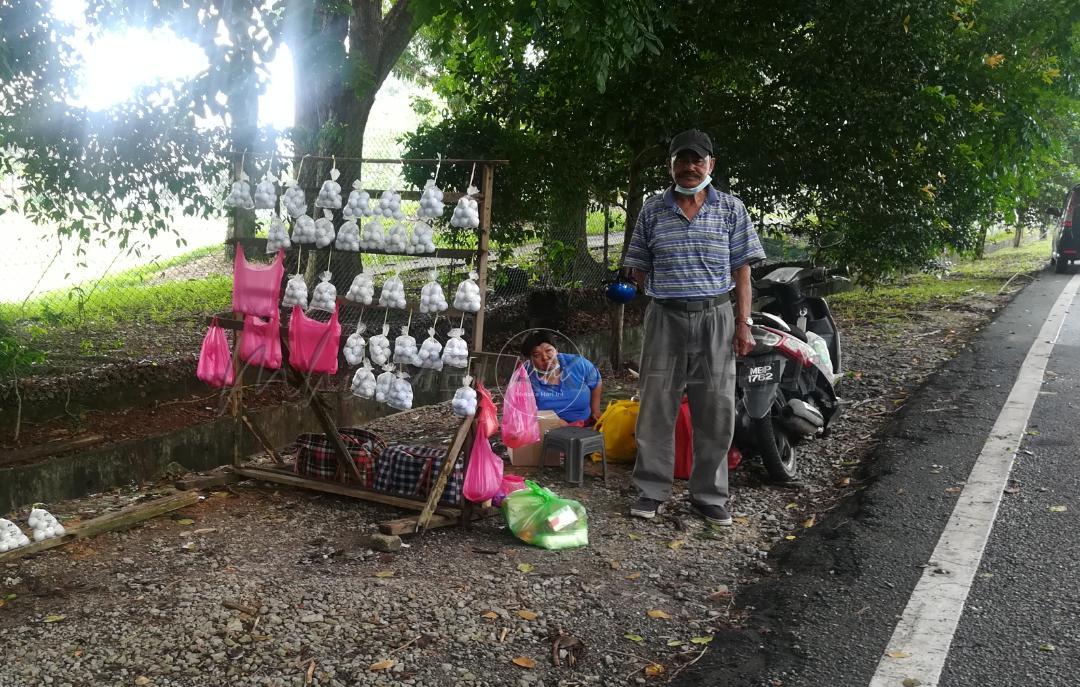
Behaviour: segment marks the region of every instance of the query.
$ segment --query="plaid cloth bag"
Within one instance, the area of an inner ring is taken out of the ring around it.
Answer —
[[[376,464],[375,490],[393,494],[416,498],[425,498],[441,471],[443,462],[449,450],[444,446],[406,445],[392,444],[383,450]],[[459,505],[464,475],[464,456],[461,454],[447,483],[439,502],[444,505]]]
[[[318,479],[331,480],[368,488],[373,486],[375,467],[381,454],[386,448],[385,442],[377,435],[365,429],[344,427],[339,429],[339,433],[362,478],[358,485],[353,471],[344,465],[339,465],[332,443],[325,434],[306,433],[298,436],[291,448],[296,455],[294,470],[296,474]]]

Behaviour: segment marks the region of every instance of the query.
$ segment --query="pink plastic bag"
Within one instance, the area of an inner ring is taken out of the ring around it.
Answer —
[[[237,243],[234,264],[234,278],[232,304],[233,311],[263,317],[271,317],[278,313],[278,305],[284,272],[284,253],[280,248],[269,266],[252,265],[246,261],[242,246]]]
[[[203,341],[197,368],[197,377],[209,385],[219,388],[234,384],[234,375],[229,344],[224,331],[214,317]]]
[[[336,306],[329,322],[324,323],[306,316],[298,305],[293,307],[288,333],[290,353],[289,364],[294,368],[302,372],[335,374],[337,372],[341,330]]]
[[[240,343],[239,358],[246,363],[269,369],[280,369],[282,362],[282,356],[279,317],[276,312],[268,321],[252,315],[246,315]]]
[[[540,441],[540,434],[535,397],[524,366],[519,363],[506,389],[503,401],[503,411],[501,429],[503,442],[510,448],[517,448]]]
[[[481,437],[489,437],[495,434],[499,430],[498,412],[490,394],[478,379],[476,386],[478,397],[477,426],[477,431]]]
[[[503,473],[503,462],[492,450],[488,439],[478,434],[474,438],[469,462],[464,479],[462,494],[467,499],[473,502],[481,503],[497,495],[502,483]]]

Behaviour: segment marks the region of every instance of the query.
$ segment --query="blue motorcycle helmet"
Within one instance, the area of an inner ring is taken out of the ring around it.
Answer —
[[[619,304],[625,304],[634,300],[637,295],[637,288],[635,283],[627,278],[620,275],[611,281],[606,283],[605,290],[605,294],[610,301]]]

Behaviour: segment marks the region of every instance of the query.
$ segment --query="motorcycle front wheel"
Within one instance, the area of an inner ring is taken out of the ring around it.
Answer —
[[[776,427],[773,420],[769,415],[763,418],[751,420],[751,428],[765,467],[771,478],[779,482],[786,482],[794,480],[797,475],[797,462],[795,449],[785,433],[780,429]]]

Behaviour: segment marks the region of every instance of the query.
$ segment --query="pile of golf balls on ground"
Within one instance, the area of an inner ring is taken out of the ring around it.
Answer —
[[[364,227],[361,239],[361,248],[364,250],[385,250],[387,242],[387,235],[385,226],[376,219],[371,219]]]
[[[287,188],[282,198],[289,216],[298,217],[305,214],[307,210],[306,198],[303,189],[294,185]]]
[[[456,289],[453,305],[457,309],[464,312],[470,312],[474,313],[479,311],[481,307],[481,299],[480,290],[476,280],[479,275],[475,272],[470,272],[469,278],[461,282]]]
[[[303,309],[307,309],[308,305],[308,293],[306,283],[302,275],[296,274],[291,277],[286,284],[285,291],[282,301],[282,306],[289,308],[298,305]]]
[[[390,355],[390,343],[387,335],[389,332],[389,325],[384,324],[381,333],[370,338],[368,342],[368,354],[372,362],[376,365],[383,366],[389,361]]]
[[[263,180],[257,184],[254,193],[254,205],[256,209],[272,209],[276,206],[277,200],[275,184],[273,179],[268,174]]]
[[[359,180],[353,182],[353,189],[343,210],[343,216],[347,219],[358,219],[364,217],[368,217],[374,214],[370,206],[370,196],[366,191],[362,190],[361,185]]]
[[[433,228],[425,222],[418,221],[413,224],[413,231],[405,248],[406,254],[415,254],[434,253],[436,249],[433,238]]]
[[[289,249],[292,245],[287,231],[283,222],[280,217],[275,214],[272,218],[268,233],[267,246],[266,250],[268,254],[275,252],[279,249]]]
[[[254,206],[251,196],[250,186],[247,180],[242,179],[232,183],[230,191],[225,201],[225,207],[247,209],[252,209]]]
[[[416,341],[412,336],[408,334],[408,326],[403,326],[401,330],[402,333],[394,340],[393,363],[400,364],[419,365],[418,352]]]
[[[302,214],[294,219],[293,230],[291,238],[292,242],[301,244],[306,243],[312,243],[316,241],[316,230],[315,221],[308,215]]]
[[[324,248],[332,243],[335,238],[335,230],[333,224],[333,213],[329,210],[324,210],[324,215],[314,222],[314,237],[316,248]]]
[[[394,379],[393,367],[385,365],[381,368],[384,370],[376,379],[375,395],[375,400],[379,402],[386,402]]]
[[[383,285],[380,293],[379,304],[384,307],[404,309],[406,306],[406,301],[403,283],[398,275],[396,274],[387,280]]]
[[[420,200],[420,206],[418,212],[418,216],[422,219],[435,219],[440,217],[444,213],[443,193],[440,189],[436,187],[434,179],[429,179],[425,184]]]
[[[463,339],[464,329],[456,328],[448,331],[449,339],[445,345],[442,357],[442,362],[447,366],[458,368],[467,368],[469,361],[469,356],[467,344]]]
[[[332,275],[328,270],[320,275],[320,282],[314,289],[310,304],[310,308],[331,312],[335,311],[337,295],[336,287],[331,283]]]
[[[363,398],[371,398],[375,396],[376,390],[376,380],[368,361],[364,360],[362,366],[356,370],[351,383],[351,390],[354,395]]]
[[[472,379],[470,376],[465,376],[462,381],[462,386],[456,390],[452,403],[452,410],[454,414],[463,417],[475,415],[477,407],[477,392],[471,387]]]
[[[398,372],[392,382],[387,394],[387,402],[390,406],[400,410],[407,410],[412,408],[413,398],[413,390],[411,384],[407,379],[408,375],[403,372]]]
[[[479,224],[478,204],[476,200],[468,196],[463,196],[459,200],[453,212],[450,222],[451,226],[462,228],[477,228]]]
[[[433,313],[442,312],[448,309],[448,305],[442,287],[436,280],[437,276],[433,271],[430,275],[431,280],[422,287],[419,309],[420,313]]]
[[[16,524],[6,519],[0,518],[0,554],[29,544],[30,540]]]
[[[49,538],[61,536],[65,533],[65,529],[52,514],[43,509],[36,508],[32,510],[27,522],[33,530],[33,537],[34,541],[39,542]]]
[[[418,354],[418,367],[441,370],[443,366],[442,355],[442,346],[435,337],[435,328],[428,329],[429,337],[422,342]]]
[[[373,278],[370,273],[360,273],[355,276],[345,296],[347,300],[365,305],[370,305],[374,297],[374,287]]]
[[[336,181],[340,174],[339,170],[333,168],[330,173],[331,178],[323,182],[315,203],[317,207],[330,208],[337,209],[342,207],[342,198],[341,187]]]
[[[359,227],[355,220],[350,220],[341,225],[334,243],[335,248],[339,250],[355,252],[359,251],[361,246]]]
[[[401,209],[401,195],[392,190],[388,189],[381,194],[378,203],[378,214],[382,214],[384,217],[391,218],[400,221],[406,217]]]
[[[343,348],[343,354],[346,361],[350,366],[358,365],[363,361],[367,343],[363,336],[366,326],[363,322],[359,322],[354,333],[349,336],[346,341]],[[374,378],[371,382],[374,383]]]
[[[385,250],[389,252],[405,252],[409,242],[406,226],[400,222],[396,222],[390,229],[386,239]]]

